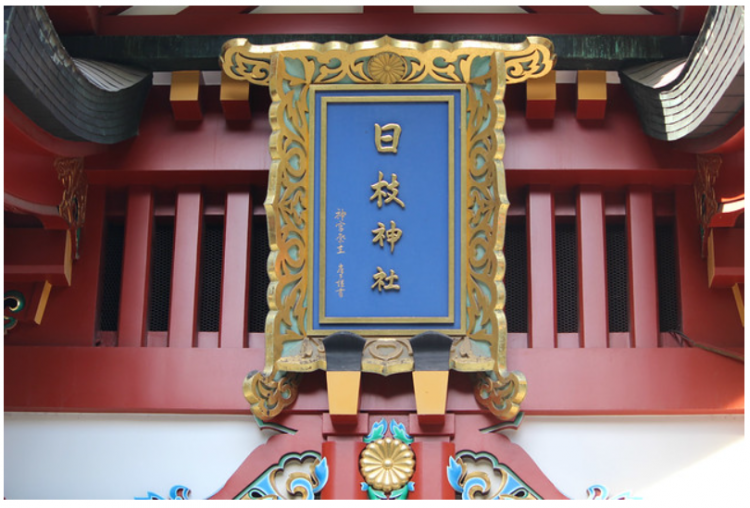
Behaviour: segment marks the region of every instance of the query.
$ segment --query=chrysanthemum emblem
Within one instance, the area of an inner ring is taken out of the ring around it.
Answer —
[[[415,462],[414,454],[410,447],[399,440],[386,437],[369,443],[360,456],[360,471],[368,485],[387,494],[403,487],[408,483],[414,472]]]
[[[391,84],[399,81],[406,75],[406,63],[402,57],[393,53],[382,53],[371,58],[368,63],[368,71],[372,78],[383,84]]]

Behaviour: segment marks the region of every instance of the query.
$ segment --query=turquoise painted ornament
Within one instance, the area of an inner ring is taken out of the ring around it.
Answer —
[[[587,500],[642,500],[642,498],[633,496],[630,491],[627,491],[610,497],[607,487],[597,484],[587,488]]]
[[[134,500],[188,500],[190,493],[190,488],[180,485],[174,485],[170,490],[169,497],[165,498],[155,493],[148,491],[146,497],[135,497]]]
[[[510,500],[543,499],[535,492],[506,465],[499,463],[496,457],[486,452],[475,452],[464,450],[456,454],[456,458],[450,456],[447,468],[447,476],[449,483],[456,492],[460,493],[463,500]]]
[[[234,499],[245,500],[313,500],[326,485],[329,477],[329,470],[326,458],[313,451],[308,451],[300,454],[294,453],[285,455],[278,464],[272,466],[237,495]]]

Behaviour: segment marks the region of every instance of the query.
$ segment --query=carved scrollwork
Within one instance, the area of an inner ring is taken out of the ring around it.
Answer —
[[[17,325],[18,321],[17,317],[13,315],[22,311],[26,303],[24,295],[18,291],[5,291],[4,298],[4,334],[6,334]],[[11,315],[5,314],[5,313],[9,313]]]
[[[529,44],[526,48],[513,51],[505,52],[506,84],[511,84],[525,81],[531,78],[537,78],[545,75],[551,70],[555,63],[556,59],[553,47],[548,39],[537,37],[528,37]]]
[[[313,500],[326,484],[329,476],[329,470],[326,458],[321,457],[317,452],[308,451],[300,454],[293,453],[285,455],[278,464],[273,465],[237,495],[235,499],[244,500]]]
[[[57,158],[54,163],[58,176],[62,183],[64,188],[61,202],[58,208],[61,217],[70,225],[71,229],[76,229],[83,225],[85,221],[87,186],[87,178],[83,169],[83,158]]]
[[[366,41],[350,45],[336,41],[323,44],[308,42],[299,42],[270,45],[254,45],[245,39],[234,39],[227,42],[222,49],[221,62],[224,70],[229,76],[259,85],[269,85],[272,68],[271,55],[279,53],[302,52],[315,53],[319,55],[314,62],[305,63],[306,73],[314,84],[339,83],[416,83],[430,79],[436,82],[468,82],[473,58],[466,55],[479,54],[486,56],[496,52],[503,53],[506,63],[506,84],[517,83],[544,76],[553,68],[556,58],[551,40],[539,37],[530,37],[522,43],[513,44],[476,41],[461,41],[453,44],[445,41],[431,41],[425,44],[383,37],[375,41]],[[398,48],[398,52],[382,52],[383,47]],[[461,58],[454,59],[456,52],[462,53]]]
[[[486,452],[477,453],[465,450],[457,453],[455,458],[450,456],[447,472],[449,482],[456,492],[460,493],[462,500],[524,500],[543,499],[535,492],[506,465],[499,463],[497,458]]]
[[[260,372],[250,372],[243,383],[243,394],[250,404],[253,415],[264,421],[272,419],[295,401],[298,393],[299,375],[294,373],[279,373],[284,375],[269,377]]]
[[[721,155],[715,154],[699,154],[697,157],[697,171],[694,183],[695,203],[699,224],[702,243],[702,257],[706,256],[709,225],[712,217],[716,214],[719,208],[718,202],[716,198],[714,187],[722,163],[722,159]]]
[[[514,371],[509,373],[501,371],[501,375],[485,373],[479,373],[475,375],[475,396],[478,402],[488,409],[492,414],[502,420],[514,420],[520,410],[520,404],[526,396],[527,384],[525,377],[522,373]]]
[[[59,214],[67,223],[70,229],[75,232],[75,259],[79,258],[80,231],[85,221],[86,209],[86,200],[88,184],[86,175],[83,169],[83,158],[57,158],[54,163],[59,178],[63,185],[63,196],[58,208]]]
[[[403,372],[410,372],[413,368],[413,353],[408,339],[404,338],[385,338],[383,339],[372,339],[367,342],[363,350],[362,361],[363,371],[388,375]]]

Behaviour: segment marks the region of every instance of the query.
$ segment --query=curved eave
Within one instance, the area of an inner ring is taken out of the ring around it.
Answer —
[[[635,102],[644,131],[654,138],[669,141],[705,138],[720,130],[726,130],[744,106],[744,8],[736,6],[711,6],[698,38],[688,58],[683,61],[666,61],[632,68],[621,72],[621,80]],[[670,80],[669,71],[677,76]]]
[[[4,51],[5,95],[20,111],[48,133],[63,140],[113,144],[137,135],[141,113],[151,81],[150,73],[99,62],[76,62],[69,55],[60,42],[44,7],[5,7],[5,46]]]

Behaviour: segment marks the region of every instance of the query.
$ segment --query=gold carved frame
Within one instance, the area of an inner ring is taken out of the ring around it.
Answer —
[[[505,301],[503,246],[508,205],[503,165],[505,113],[503,99],[506,85],[544,76],[554,67],[555,57],[551,41],[533,36],[518,44],[465,41],[454,43],[434,41],[424,44],[384,37],[350,45],[336,41],[325,44],[301,42],[259,46],[237,38],[225,43],[221,58],[223,71],[232,78],[269,87],[272,98],[269,114],[272,130],[270,149],[272,158],[266,202],[270,248],[268,301],[270,310],[265,324],[266,356],[264,371],[249,374],[243,389],[255,416],[269,421],[296,399],[300,373],[327,368],[322,338],[307,333],[309,269],[310,264],[308,226],[312,224],[309,189],[311,138],[309,116],[316,85],[460,85],[465,87],[466,144],[464,164],[467,169],[465,243],[462,247],[467,262],[465,319],[467,333],[454,337],[450,355],[450,369],[475,373],[475,394],[478,401],[500,419],[514,419],[526,392],[526,381],[522,373],[506,371],[507,327],[503,310]],[[408,338],[391,336],[367,337],[361,370],[385,375],[414,370]]]

